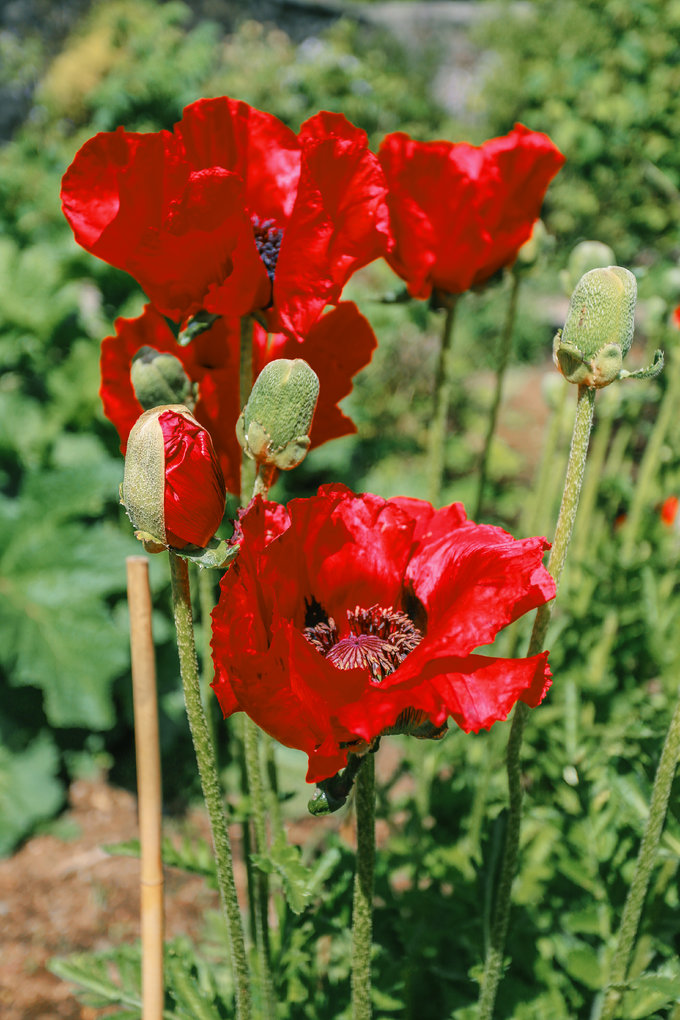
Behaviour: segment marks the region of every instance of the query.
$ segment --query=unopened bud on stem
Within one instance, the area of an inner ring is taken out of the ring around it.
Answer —
[[[237,439],[247,455],[261,464],[287,471],[297,466],[305,457],[310,445],[309,435],[319,392],[319,379],[308,364],[301,359],[278,359],[267,364],[258,377],[236,426]]]
[[[630,271],[621,267],[611,266],[591,270],[582,276],[572,294],[564,328],[556,334],[553,345],[553,358],[558,369],[569,382],[589,387],[602,388],[615,380],[630,377],[648,377],[658,374],[664,364],[662,351],[656,351],[654,364],[649,368],[630,373],[622,369],[622,361],[632,345],[637,288],[636,279]]]
[[[152,347],[144,346],[135,354],[131,367],[130,375],[135,394],[140,404],[145,410],[168,404],[182,404],[193,410],[195,402],[193,384],[186,374],[181,362],[171,354],[159,352]]]

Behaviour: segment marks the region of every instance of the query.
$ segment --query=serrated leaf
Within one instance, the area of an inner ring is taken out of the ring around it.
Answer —
[[[206,841],[198,839],[192,840],[184,839],[178,848],[168,837],[163,837],[161,850],[163,865],[179,868],[189,873],[199,875],[211,879],[216,879],[216,868],[211,848]],[[105,845],[103,850],[112,855],[128,856],[138,858],[140,854],[140,843],[138,839],[132,839],[127,841]]]
[[[261,870],[271,874],[277,874],[281,879],[286,900],[293,913],[299,914],[304,910],[316,885],[314,873],[301,863],[299,847],[288,843],[284,834],[280,833],[277,837],[266,855],[260,854],[252,854],[252,860]]]

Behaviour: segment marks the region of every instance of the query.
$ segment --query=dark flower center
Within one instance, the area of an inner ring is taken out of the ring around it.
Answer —
[[[270,280],[273,284],[283,234],[283,230],[275,226],[275,221],[271,219],[260,221],[258,216],[254,215],[250,218],[253,226],[255,244],[259,255],[264,265]]]
[[[407,655],[420,643],[423,635],[414,625],[407,615],[399,611],[375,605],[367,609],[358,606],[347,612],[348,632],[341,637],[333,617],[305,628],[302,632],[311,645],[339,669],[368,668],[373,680],[378,683],[394,672]]]

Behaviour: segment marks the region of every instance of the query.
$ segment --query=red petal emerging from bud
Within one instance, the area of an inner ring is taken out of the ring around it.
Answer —
[[[165,481],[164,500],[165,526],[168,544],[181,549],[188,544],[204,547],[214,535],[222,520],[225,503],[225,484],[209,433],[193,419],[175,411],[166,410],[158,418],[163,435],[165,458]]]

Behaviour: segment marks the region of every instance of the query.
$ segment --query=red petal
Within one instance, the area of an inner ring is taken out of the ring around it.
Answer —
[[[518,124],[508,135],[487,141],[479,148],[466,143],[418,142],[399,132],[386,136],[378,154],[389,184],[389,203],[394,249],[387,257],[394,270],[406,281],[413,296],[428,297],[433,286],[451,293],[460,293],[483,282],[497,270],[513,262],[519,248],[529,238],[549,183],[565,160],[546,135],[533,132]]]
[[[285,332],[297,337],[304,336],[327,303],[337,303],[343,286],[353,272],[385,253],[389,239],[385,179],[377,158],[368,150],[366,135],[338,114],[320,113],[303,124],[299,135],[303,156],[296,202],[285,229],[274,282],[274,311]]]
[[[424,539],[409,563],[407,579],[428,613],[428,647],[431,654],[467,655],[475,648],[492,642],[500,629],[530,610],[555,597],[555,583],[542,564],[543,554],[550,544],[543,538],[516,540],[499,528],[466,521],[450,532],[448,540]],[[418,648],[409,658],[419,654]]]
[[[300,145],[294,133],[274,116],[227,97],[198,100],[184,109],[182,119],[175,126],[175,132],[182,141],[189,162],[193,168],[223,167],[235,172],[244,183],[246,204],[250,215],[256,215],[261,219],[274,218],[280,226],[288,217],[293,209],[300,171]]]
[[[225,504],[225,488],[221,470],[208,433],[203,427],[189,420],[182,414],[169,410],[162,413],[158,419],[163,433],[165,456],[165,493],[164,497],[165,527],[168,543],[179,548],[188,544],[204,547],[215,534],[222,520]]]
[[[327,614],[342,625],[348,609],[354,609],[357,604],[391,606],[398,603],[412,541],[413,523],[399,508],[372,494],[355,495],[343,486],[323,486],[314,500],[294,499],[287,506],[292,525],[276,545],[271,546],[268,558],[283,575],[286,562],[298,564],[307,571],[309,591],[323,606]]]
[[[181,143],[171,133],[135,134],[119,129],[113,133],[100,133],[82,146],[62,180],[63,210],[80,245],[99,257],[133,275],[159,310],[177,321],[202,308],[208,289],[224,284],[234,302],[230,314],[239,315],[251,310],[267,286],[266,273],[255,248],[249,214],[245,211],[243,183],[238,176],[220,166],[194,170],[187,162]],[[224,282],[236,274],[230,287]]]

